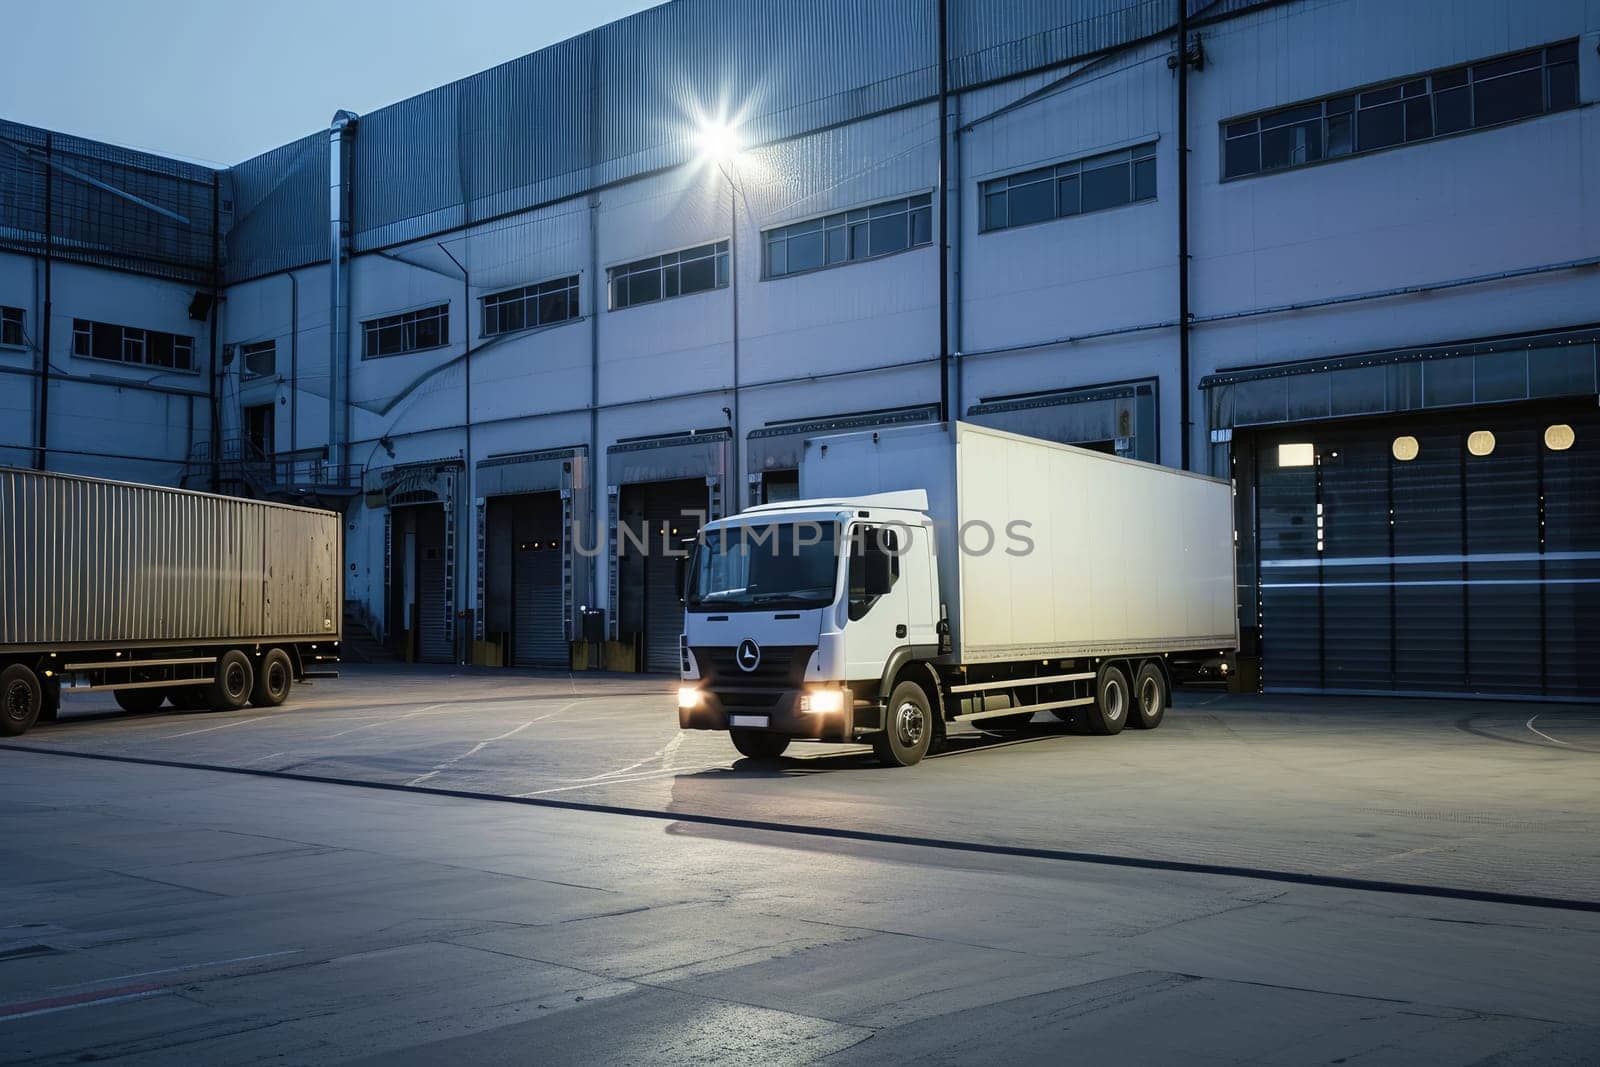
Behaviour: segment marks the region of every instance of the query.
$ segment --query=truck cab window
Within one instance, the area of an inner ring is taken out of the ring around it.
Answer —
[[[890,592],[900,576],[897,531],[880,526],[863,525],[853,528],[850,546],[849,571],[848,616],[851,621],[858,621],[866,615],[881,596]]]

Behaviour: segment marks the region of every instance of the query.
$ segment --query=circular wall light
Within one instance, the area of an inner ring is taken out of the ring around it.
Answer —
[[[1546,447],[1552,451],[1564,451],[1570,449],[1575,442],[1575,432],[1569,424],[1553,424],[1546,428],[1543,439]]]
[[[1481,457],[1490,455],[1494,451],[1496,444],[1495,436],[1491,431],[1479,430],[1471,433],[1468,438],[1467,443],[1468,450],[1472,455]]]
[[[1413,460],[1418,456],[1420,449],[1419,443],[1416,437],[1408,435],[1403,435],[1395,438],[1392,444],[1392,454],[1395,459],[1402,462],[1408,462]]]

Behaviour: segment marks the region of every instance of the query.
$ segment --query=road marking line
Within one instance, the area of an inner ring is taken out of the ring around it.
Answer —
[[[683,774],[692,774],[707,770],[720,769],[727,769],[727,763],[715,763],[698,767],[664,768],[632,775],[612,777],[586,781],[564,786],[548,788],[524,793],[512,794],[513,798],[530,798],[552,793],[600,787],[615,784],[627,784],[673,777]]]
[[[478,742],[468,751],[438,764],[430,771],[406,783],[408,786],[417,785],[436,776],[453,765],[474,755],[486,748],[489,744],[509,738],[535,724],[557,716],[576,705],[579,701],[574,701],[557,710],[524,723],[500,735]]]
[[[100,980],[101,987],[0,1007],[0,1024],[80,1008],[143,999],[169,993],[174,985],[196,980],[188,976],[176,981],[157,981],[128,986],[106,987],[103,983],[141,977],[180,974],[189,975],[233,964],[280,956],[297,954],[302,950],[286,950],[141,973]]]
[[[579,783],[593,782],[625,775],[660,758],[663,764],[663,769],[671,770],[671,759],[686,735],[680,730],[668,744],[657,750],[647,757],[636,762],[615,770],[583,778],[568,780]]]
[[[225,729],[258,721],[269,716],[254,716],[256,717],[243,719],[215,726],[173,734],[168,734],[149,739],[153,741],[161,741],[175,739]]]
[[[1526,728],[1540,737],[1553,743],[1567,747],[1571,747],[1570,743],[1559,740],[1548,735],[1534,727],[1533,722],[1540,716],[1537,713],[1526,722]]]

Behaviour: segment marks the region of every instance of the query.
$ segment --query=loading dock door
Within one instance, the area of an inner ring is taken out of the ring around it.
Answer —
[[[454,636],[448,601],[444,509],[437,505],[416,507],[416,543],[417,563],[416,616],[419,633],[418,642],[419,660],[430,663],[448,663],[454,660]]]
[[[674,672],[679,670],[679,637],[682,631],[683,607],[678,586],[680,558],[669,554],[667,549],[680,550],[684,542],[693,539],[707,507],[707,486],[703,480],[684,480],[623,486],[620,520],[646,539],[647,551],[641,552],[625,540],[619,570],[622,629],[639,634],[644,670]]]
[[[1600,421],[1591,411],[1541,407],[1276,430],[1257,439],[1257,531],[1259,552],[1263,685],[1269,689],[1592,697],[1600,694],[1600,683],[1582,662],[1600,647]]]
[[[558,535],[559,519],[554,523],[539,523],[530,536],[518,542],[514,558],[514,622],[513,643],[514,663],[519,666],[567,668],[570,657],[564,622],[562,578],[562,545]]]

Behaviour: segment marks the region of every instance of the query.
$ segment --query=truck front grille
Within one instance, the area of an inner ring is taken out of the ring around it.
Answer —
[[[763,649],[760,662],[754,671],[744,671],[736,664],[734,647],[694,647],[692,651],[707,684],[714,689],[795,689],[800,687],[815,646],[772,646]]]

